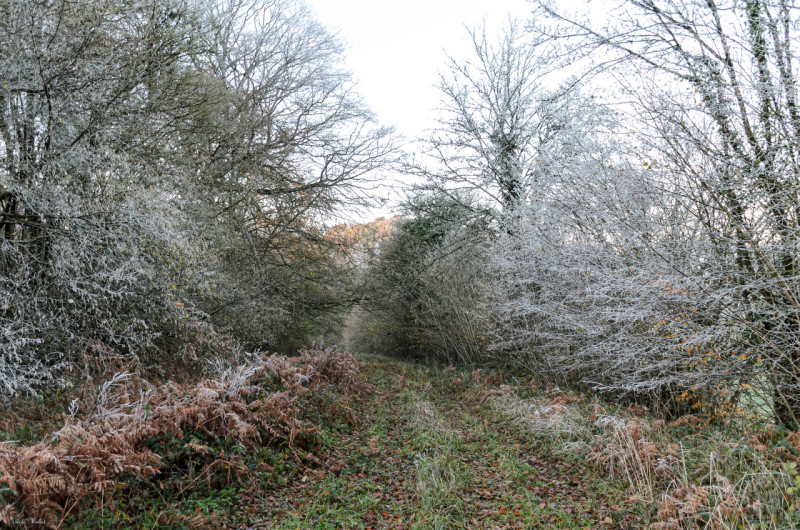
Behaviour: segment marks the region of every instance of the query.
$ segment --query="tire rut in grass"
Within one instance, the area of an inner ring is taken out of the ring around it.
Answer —
[[[328,442],[331,453],[345,465],[337,473],[325,472],[307,474],[290,486],[276,490],[261,509],[265,517],[262,527],[281,528],[408,528],[417,513],[417,504],[414,494],[416,449],[409,442],[412,435],[410,413],[413,395],[406,382],[396,377],[393,372],[381,364],[367,364],[361,377],[375,388],[353,403],[353,408],[360,422],[350,433],[335,433]]]
[[[460,406],[451,409],[444,414],[453,432],[471,433],[463,438],[458,456],[462,466],[471,470],[469,492],[465,500],[468,507],[467,521],[470,528],[522,528],[541,527],[582,528],[589,527],[626,528],[628,524],[615,521],[614,508],[619,509],[602,492],[594,490],[568,466],[536,456],[534,447],[529,442],[516,438],[486,419],[482,410]]]
[[[539,456],[535,442],[518,435],[481,404],[473,387],[452,387],[445,374],[407,363],[368,357],[361,375],[374,389],[353,405],[361,423],[350,432],[332,435],[328,450],[344,464],[341,471],[309,473],[271,495],[264,507],[264,527],[289,528],[599,528],[633,528],[615,502],[617,491],[603,491],[602,481],[594,482],[590,474],[579,473],[574,464]]]

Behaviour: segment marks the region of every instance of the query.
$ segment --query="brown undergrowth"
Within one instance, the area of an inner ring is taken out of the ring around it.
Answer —
[[[543,441],[542,445],[554,454],[576,459],[606,473],[609,478],[625,485],[630,493],[630,500],[640,506],[650,529],[708,528],[713,530],[748,528],[795,528],[800,522],[800,434],[788,432],[773,425],[765,425],[756,430],[748,430],[734,424],[713,424],[691,415],[684,416],[668,424],[641,407],[624,408],[579,394],[566,393],[546,385],[524,385],[517,386],[482,384],[480,395],[495,413],[507,419],[519,429]]]
[[[321,464],[320,458],[304,451],[302,463],[293,448],[307,446],[320,429],[305,417],[302,405],[308,397],[333,384],[343,391],[357,391],[353,384],[359,366],[352,354],[314,348],[292,358],[264,355],[238,366],[219,367],[217,375],[192,384],[168,383],[155,387],[134,375],[121,372],[103,385],[91,403],[73,401],[60,429],[38,443],[26,446],[8,442],[0,444],[0,523],[10,525],[29,520],[42,527],[57,527],[89,497],[106,495],[125,486],[125,480],[134,477],[155,480],[165,466],[166,455],[158,449],[176,442],[193,454],[201,469],[192,474],[192,480],[178,486],[184,491],[220,472],[246,482],[250,471],[242,462],[241,455],[210,446],[214,440],[230,440],[236,447],[253,448],[264,445],[278,445],[289,448],[299,464]],[[346,395],[337,405],[340,413],[349,421],[355,420]]]

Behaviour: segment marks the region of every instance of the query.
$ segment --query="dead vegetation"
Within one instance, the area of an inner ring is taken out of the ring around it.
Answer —
[[[759,520],[765,515],[761,501],[757,500],[748,505],[743,505],[741,495],[737,495],[736,489],[726,477],[717,474],[714,484],[704,485],[691,484],[679,487],[667,494],[659,505],[657,516],[658,521],[649,527],[655,530],[668,530],[700,527],[716,530],[740,527],[735,522],[742,521]]]
[[[639,492],[649,499],[653,499],[657,485],[676,479],[679,459],[674,447],[664,447],[651,441],[648,435],[653,428],[643,420],[631,419],[626,420],[615,416],[601,415],[595,422],[596,426],[604,430],[604,434],[596,436],[594,445],[586,457],[587,462],[600,467],[607,471],[611,478],[624,478]]]
[[[603,472],[611,479],[627,485],[631,500],[649,513],[650,528],[661,530],[704,528],[716,530],[740,528],[774,528],[793,527],[800,512],[800,434],[785,431],[773,425],[764,425],[756,430],[738,430],[730,426],[714,425],[695,415],[685,415],[669,423],[656,417],[643,407],[624,407],[590,400],[586,396],[545,388],[535,389],[527,384],[490,386],[488,378],[475,379],[478,398],[517,429],[538,439],[554,454],[577,459]]]
[[[181,441],[203,463],[190,482],[181,486],[185,490],[219,472],[226,474],[228,480],[249,480],[240,456],[209,447],[210,440],[229,439],[246,449],[264,445],[278,445],[290,448],[295,459],[300,460],[292,449],[307,445],[318,432],[318,427],[304,418],[304,398],[331,384],[346,390],[352,387],[358,364],[352,355],[331,350],[311,349],[294,358],[263,355],[243,365],[218,368],[218,375],[186,386],[171,382],[155,387],[130,374],[120,373],[103,385],[92,404],[73,402],[61,429],[34,445],[24,446],[6,442],[0,445],[0,524],[18,524],[23,518],[49,528],[56,527],[88,497],[107,494],[125,486],[124,479],[132,476],[156,480],[166,464],[164,456],[153,449],[154,441],[167,439]],[[345,417],[353,415],[346,399],[339,405]],[[304,457],[319,465],[320,459],[312,455]]]

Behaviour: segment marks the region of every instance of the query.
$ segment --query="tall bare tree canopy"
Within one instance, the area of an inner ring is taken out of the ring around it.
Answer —
[[[289,329],[341,295],[326,279],[331,268],[319,246],[324,243],[322,220],[338,207],[366,201],[369,174],[386,163],[392,149],[387,130],[379,128],[354,94],[349,76],[340,66],[341,48],[336,39],[312,19],[304,5],[290,0],[209,2],[184,0],[49,1],[5,2],[0,7],[0,154],[0,386],[6,394],[34,388],[43,378],[58,378],[62,371],[112,350],[123,356],[146,356],[188,335],[208,337],[213,324],[250,344],[275,345],[292,333]]]
[[[797,425],[800,418],[800,288],[798,272],[800,186],[796,54],[798,11],[790,2],[639,1],[620,1],[602,17],[568,13],[552,2],[537,1],[526,33],[513,23],[497,41],[473,30],[473,60],[453,62],[442,84],[443,118],[438,129],[423,144],[435,163],[417,173],[426,179],[411,211],[420,224],[435,218],[446,237],[426,235],[424,252],[412,250],[419,270],[406,295],[419,303],[471,309],[473,318],[465,328],[442,326],[436,311],[409,310],[419,328],[452,330],[475,348],[468,355],[519,359],[560,381],[592,387],[614,395],[656,403],[675,415],[695,405],[717,418],[758,404],[785,425]],[[424,280],[444,262],[483,287],[481,293],[452,288],[448,282]],[[463,216],[441,214],[447,203],[482,214],[488,221],[477,234]],[[436,354],[448,360],[466,355],[452,345]],[[469,337],[490,337],[486,343]]]

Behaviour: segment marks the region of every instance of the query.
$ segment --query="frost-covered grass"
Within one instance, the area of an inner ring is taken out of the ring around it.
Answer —
[[[769,425],[750,430],[741,428],[738,423],[710,424],[696,416],[688,415],[668,423],[640,407],[624,407],[591,399],[584,395],[522,384],[512,391],[488,397],[487,404],[493,412],[503,417],[515,429],[536,440],[548,452],[599,470],[628,489],[631,499],[648,518],[652,528],[793,528],[799,518],[796,462],[800,459],[800,435]]]

